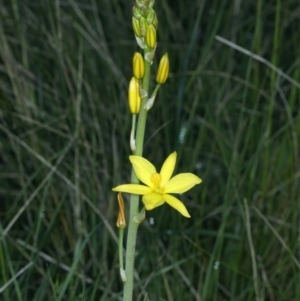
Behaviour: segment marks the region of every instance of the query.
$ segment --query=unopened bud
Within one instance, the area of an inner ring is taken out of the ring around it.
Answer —
[[[166,82],[169,72],[169,60],[167,52],[166,54],[164,54],[160,61],[157,73],[156,79],[157,83],[162,84]]]
[[[143,7],[144,5],[144,0],[136,0],[135,3],[135,5],[139,8]]]
[[[145,38],[146,44],[149,48],[154,48],[156,44],[157,38],[156,34],[156,30],[153,24],[149,24],[151,25],[148,25]]]
[[[134,6],[133,9],[133,16],[137,18],[138,20],[142,15],[142,14],[140,10],[137,6]]]
[[[153,23],[156,18],[156,14],[154,10],[152,9],[151,8],[148,12],[146,17],[148,24],[153,24]]]
[[[124,201],[121,193],[119,191],[118,195],[119,211],[117,222],[116,224],[118,228],[125,228],[126,226],[125,212],[124,207]]]
[[[145,66],[143,57],[142,56],[139,52],[135,52],[133,58],[133,72],[134,76],[136,79],[140,79],[144,77],[145,70]]]
[[[155,0],[136,0],[135,3],[135,5],[139,6],[138,7],[142,6],[146,6],[148,8],[152,8],[154,6]]]
[[[132,114],[136,114],[139,113],[141,100],[140,93],[140,85],[138,81],[138,80],[133,77],[132,78],[129,85],[128,96],[129,105],[130,111]]]
[[[139,21],[136,17],[132,17],[132,24],[133,30],[136,36],[139,37],[141,36],[141,31]]]
[[[139,20],[140,29],[142,37],[143,36],[145,36],[147,31],[148,25],[148,23],[146,19],[147,18],[141,17]]]

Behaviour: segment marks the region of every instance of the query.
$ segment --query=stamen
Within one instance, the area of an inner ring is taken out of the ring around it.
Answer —
[[[157,187],[158,187],[160,186],[161,178],[160,174],[156,173],[152,175],[151,178],[152,183]]]

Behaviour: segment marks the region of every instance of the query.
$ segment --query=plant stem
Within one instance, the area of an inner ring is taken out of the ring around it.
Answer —
[[[136,239],[139,223],[134,222],[134,217],[138,214],[139,206],[139,196],[132,194],[130,200],[130,209],[128,231],[127,236],[126,259],[126,281],[124,285],[124,290],[123,301],[132,301],[133,289],[134,260],[135,257]],[[143,152],[144,135],[145,131],[147,112],[144,107],[148,99],[149,86],[150,74],[150,64],[145,60],[145,75],[143,79],[142,88],[147,92],[147,96],[144,97],[141,102],[141,106],[139,114],[138,121],[136,139],[136,151],[133,153],[138,156],[142,156]],[[135,174],[132,168],[131,179],[131,183],[139,184],[139,181]],[[148,52],[149,50],[144,51]]]

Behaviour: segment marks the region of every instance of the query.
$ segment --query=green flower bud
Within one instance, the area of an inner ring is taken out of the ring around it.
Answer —
[[[140,10],[135,6],[133,8],[133,16],[137,18],[138,20],[141,16],[142,18],[142,14]]]
[[[140,29],[142,37],[143,36],[145,36],[147,31],[148,25],[147,20],[143,17],[142,16],[139,20]]]
[[[153,24],[150,24],[147,29],[145,38],[146,44],[149,48],[154,48],[156,44],[157,38],[156,34],[156,30]]]
[[[146,17],[148,24],[153,24],[154,20],[156,19],[156,14],[154,10],[152,9],[150,9],[147,14]]]
[[[133,77],[132,78],[129,85],[128,95],[129,107],[130,111],[132,114],[136,114],[139,113],[141,100],[140,93],[140,85],[138,81]]]
[[[141,35],[141,30],[140,26],[139,21],[136,17],[132,17],[132,22],[133,30],[136,36],[140,37],[142,34]]]
[[[158,84],[164,84],[167,79],[169,72],[169,60],[167,52],[166,54],[164,54],[160,61],[157,73],[156,80]]]
[[[140,79],[144,77],[145,70],[145,66],[143,57],[142,56],[139,52],[135,52],[133,58],[133,72],[134,76],[136,79]]]
[[[136,0],[135,3],[135,5],[139,8],[143,7],[144,5],[144,1],[142,0]]]
[[[135,7],[136,5],[139,9],[143,10],[147,9],[146,10],[153,8],[155,1],[153,0],[136,0],[135,3]]]

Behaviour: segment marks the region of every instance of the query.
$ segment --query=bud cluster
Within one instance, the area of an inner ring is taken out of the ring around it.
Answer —
[[[138,114],[141,106],[141,99],[144,99],[148,95],[147,91],[144,91],[141,86],[144,80],[150,80],[149,79],[149,72],[146,79],[144,79],[145,73],[145,64],[147,64],[149,70],[155,55],[157,40],[157,32],[158,20],[155,12],[153,8],[155,0],[136,0],[133,9],[132,25],[138,45],[144,50],[144,58],[140,52],[134,52],[132,64],[133,68],[133,76],[130,82],[128,93],[129,109],[132,114]],[[147,111],[152,107],[158,90],[160,85],[166,82],[169,72],[169,60],[167,52],[161,59],[159,65],[156,77],[157,86],[144,107]]]
[[[156,44],[156,32],[158,24],[158,20],[155,12],[153,8],[155,0],[136,0],[135,5],[133,8],[132,26],[138,43],[143,49],[147,48],[154,48]]]

